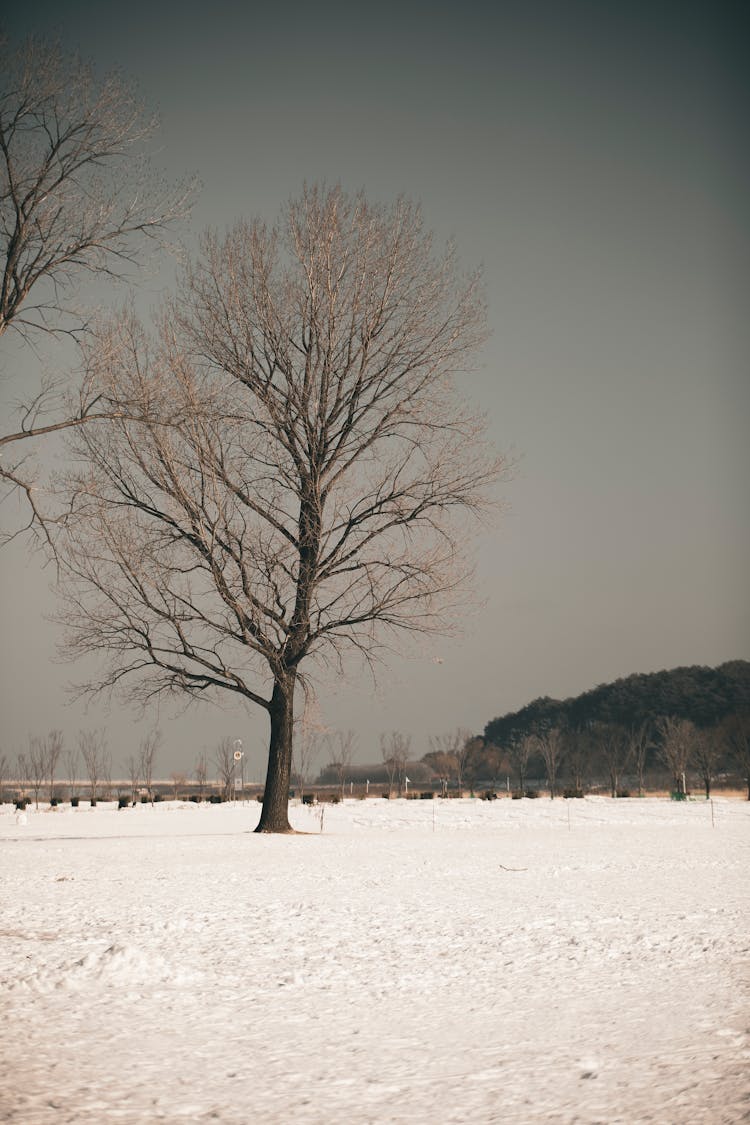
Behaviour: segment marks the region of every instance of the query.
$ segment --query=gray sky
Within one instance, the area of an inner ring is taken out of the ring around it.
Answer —
[[[162,117],[159,160],[173,178],[196,171],[204,185],[186,237],[258,213],[269,220],[303,182],[324,179],[386,202],[401,192],[422,202],[428,224],[443,238],[454,236],[466,266],[484,263],[493,335],[469,394],[488,414],[493,440],[522,457],[515,480],[502,488],[511,510],[479,543],[479,592],[484,604],[461,640],[446,641],[410,661],[394,660],[374,695],[370,681],[321,686],[323,717],[330,726],[359,731],[359,760],[376,760],[378,732],[397,728],[412,735],[415,754],[427,751],[427,735],[461,725],[480,732],[488,720],[544,694],[564,697],[628,673],[750,657],[748,470],[748,223],[747,84],[742,75],[740,6],[719,3],[638,5],[496,3],[373,5],[137,3],[126,5],[36,3],[5,17],[8,33],[53,32],[105,70],[119,66]],[[157,715],[138,723],[128,710],[67,704],[64,686],[77,670],[54,662],[56,628],[44,618],[55,606],[37,559],[15,546],[0,556],[0,701],[3,748],[13,756],[30,734],[61,726],[72,743],[80,727],[106,725],[116,769]],[[202,705],[180,717],[158,716],[166,737],[159,770],[191,769],[197,754],[226,734],[244,739],[252,773],[260,776],[266,733],[264,714]],[[0,366],[34,375],[36,360],[1,342]],[[159,278],[147,280],[144,301],[158,301]]]

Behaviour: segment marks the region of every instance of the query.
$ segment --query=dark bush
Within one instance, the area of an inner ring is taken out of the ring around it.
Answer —
[[[53,807],[57,807],[60,803],[60,798],[56,797],[52,797],[50,800],[50,806]]]
[[[316,803],[316,795],[313,793],[304,793],[302,797],[302,803],[305,805],[312,805]]]
[[[628,798],[632,795],[628,789],[619,789],[616,793],[617,798]]]
[[[154,803],[161,802],[163,798],[161,793],[155,793],[153,799]]]
[[[680,790],[672,791],[670,795],[671,799],[675,801],[683,801],[687,800],[687,794]]]
[[[328,799],[330,804],[336,804],[340,803],[341,797],[337,794],[332,794]]]
[[[142,804],[147,804],[149,799],[148,800],[148,796],[144,795],[143,794],[140,798],[141,805]]]
[[[14,802],[16,810],[24,811],[30,802],[27,798],[20,798]]]
[[[221,804],[223,800],[222,794],[211,794],[209,798],[209,804]]]
[[[420,794],[420,798],[423,799],[431,800],[435,798],[435,793],[431,791],[422,791]]]
[[[583,798],[584,794],[581,789],[569,788],[563,789],[563,799],[578,799]]]
[[[79,805],[80,798],[76,796],[72,796],[70,801],[72,809],[73,808],[77,808]]]
[[[514,790],[511,795],[513,800],[517,800],[522,799],[524,795],[522,791]]]
[[[497,793],[492,790],[487,790],[482,793],[482,799],[489,801],[497,799]]]
[[[385,799],[390,799],[392,794],[388,791],[384,791],[381,796]]]
[[[525,791],[524,796],[529,799],[535,799],[539,797],[539,794],[537,790],[529,789]]]
[[[127,808],[130,804],[130,800],[128,797],[120,796],[118,799],[118,809]]]

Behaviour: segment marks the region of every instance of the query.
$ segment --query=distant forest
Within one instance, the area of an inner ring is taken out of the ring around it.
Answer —
[[[654,724],[661,717],[684,719],[703,729],[717,726],[730,716],[750,712],[750,661],[734,660],[713,668],[698,665],[688,666],[646,674],[635,674],[597,687],[564,701],[541,696],[521,709],[493,719],[485,726],[484,735],[486,742],[505,748],[526,735],[539,734],[552,727],[570,730],[583,730],[599,724],[612,724],[628,728]]]

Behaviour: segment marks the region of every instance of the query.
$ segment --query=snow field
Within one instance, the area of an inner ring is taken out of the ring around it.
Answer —
[[[260,806],[162,805],[30,811],[21,825],[8,805],[0,813],[0,845],[3,855],[0,928],[0,1120],[26,1125],[123,1122],[418,1123],[720,1123],[747,1121],[750,1110],[750,917],[747,873],[750,859],[750,803],[717,799],[708,803],[588,798],[583,801],[349,801],[325,808],[321,834],[319,809],[294,805],[291,820],[306,836],[253,836]]]

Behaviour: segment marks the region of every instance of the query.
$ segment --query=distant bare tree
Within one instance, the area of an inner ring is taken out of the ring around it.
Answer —
[[[691,721],[671,716],[658,719],[657,727],[660,737],[660,756],[671,772],[675,791],[683,793],[686,791],[686,775],[694,749],[696,729]]]
[[[177,771],[170,772],[170,779],[172,783],[173,795],[173,799],[177,800],[181,789],[184,791],[186,785],[187,779],[186,775],[184,773]]]
[[[323,721],[319,706],[312,692],[308,690],[302,715],[295,723],[293,754],[293,763],[301,798],[313,772],[313,766],[330,745],[329,733]]]
[[[140,774],[147,792],[148,798],[153,805],[153,773],[157,753],[161,743],[161,732],[157,729],[142,739],[140,745],[139,762]]]
[[[127,758],[126,765],[127,776],[130,784],[131,802],[135,804],[137,797],[140,778],[140,756],[131,753]]]
[[[29,786],[31,774],[29,762],[26,754],[20,751],[17,756],[17,768],[16,766],[17,779],[20,783],[22,791],[22,795],[25,795],[25,789]]]
[[[747,788],[747,798],[750,802],[750,712],[738,712],[729,716],[723,721],[721,729],[725,747],[739,768]]]
[[[615,724],[607,724],[603,723],[596,726],[594,734],[607,770],[607,774],[611,796],[616,797],[619,789],[621,776],[627,767],[630,745],[626,732],[623,728]]]
[[[38,810],[39,804],[39,796],[41,788],[48,773],[48,767],[45,740],[37,737],[31,737],[29,741],[28,762],[29,776],[34,793],[35,805]]]
[[[356,733],[352,730],[335,732],[333,742],[334,756],[330,764],[337,777],[342,800],[345,794],[345,785],[349,774],[353,753],[356,743]]]
[[[51,730],[47,736],[45,748],[47,764],[49,788],[50,801],[54,795],[54,791],[55,777],[58,763],[63,750],[63,733],[58,729]]]
[[[202,801],[207,784],[208,768],[205,753],[201,752],[196,760],[194,768],[194,777],[199,791],[199,795]]]
[[[80,731],[78,739],[78,745],[88,777],[90,786],[90,797],[92,801],[97,801],[98,786],[105,768],[106,742],[103,730],[92,730],[90,731]]]
[[[442,795],[447,796],[449,779],[453,776],[455,768],[455,761],[450,755],[441,750],[432,749],[421,759],[441,782]],[[392,791],[392,777],[389,772],[389,777],[390,791]],[[434,737],[430,736],[430,746],[434,745]]]
[[[389,797],[393,795],[394,781],[396,781],[398,788],[398,796],[402,795],[406,773],[406,764],[410,750],[411,736],[405,736],[399,732],[394,731],[387,735],[380,734],[380,745],[381,757],[385,766],[389,785]]]
[[[101,776],[103,796],[105,800],[110,800],[112,796],[112,757],[110,752],[105,749],[102,758],[102,769]]]
[[[235,769],[234,750],[234,743],[232,739],[224,736],[215,749],[213,755],[213,761],[217,771],[217,776],[224,799],[228,800],[233,796],[232,787]]]
[[[571,779],[573,789],[577,793],[583,793],[586,787],[591,765],[592,751],[592,736],[590,730],[583,728],[574,728],[564,732],[564,759],[567,776]]]
[[[487,447],[484,420],[458,394],[453,377],[470,367],[487,331],[480,277],[460,274],[453,249],[437,253],[417,207],[402,199],[390,207],[372,206],[363,196],[311,187],[285,208],[278,226],[241,223],[222,240],[206,235],[200,257],[185,270],[180,294],[159,319],[153,339],[130,313],[109,326],[85,350],[90,383],[122,420],[74,431],[83,468],[68,481],[73,511],[56,546],[63,557],[68,599],[68,653],[103,653],[109,664],[86,685],[93,692],[119,685],[141,701],[177,691],[197,698],[228,691],[264,709],[270,718],[269,758],[259,831],[287,831],[295,692],[310,668],[341,672],[348,654],[373,667],[399,636],[450,631],[461,622],[470,584],[471,526],[494,505],[490,489],[508,466]]]
[[[550,791],[550,796],[553,800],[556,794],[557,777],[562,758],[563,746],[563,737],[561,729],[557,727],[551,727],[538,735],[538,747],[545,765],[547,780]]]
[[[651,739],[650,726],[649,722],[644,722],[639,725],[630,728],[628,734],[629,754],[634,766],[638,780],[638,788],[639,796],[643,796],[645,780],[645,771],[647,762],[648,752],[652,745]]]
[[[723,748],[719,731],[715,728],[709,729],[696,729],[694,733],[693,762],[702,780],[707,801],[710,797],[711,790],[722,756]]]
[[[24,337],[34,332],[64,332],[75,335],[86,329],[87,317],[71,300],[82,278],[115,279],[140,260],[144,244],[163,242],[167,227],[187,213],[192,184],[175,190],[157,182],[151,174],[146,146],[157,126],[154,118],[146,115],[132,91],[116,76],[97,80],[93,70],[55,44],[32,38],[17,46],[5,38],[0,39],[0,319],[0,336],[11,327]],[[28,445],[31,440],[111,415],[112,407],[90,384],[83,383],[77,396],[66,396],[61,384],[43,382],[22,407],[19,428],[0,436],[0,446]],[[0,481],[23,492],[30,507],[31,522],[44,521],[35,493],[34,478],[23,456],[15,461],[0,460]]]
[[[76,796],[76,786],[78,770],[78,749],[72,748],[65,751],[66,774],[67,773],[71,799]]]
[[[456,780],[457,794],[460,798],[462,793],[464,769],[470,749],[471,739],[471,732],[464,728],[457,727],[454,731],[428,737],[431,753],[444,754],[453,762],[453,774]]]
[[[9,762],[6,753],[0,753],[0,804],[4,803],[4,783],[8,775]]]
[[[527,774],[530,760],[540,749],[537,737],[532,734],[527,734],[512,739],[508,752],[510,760],[518,776],[518,791],[522,794],[526,792]]]

